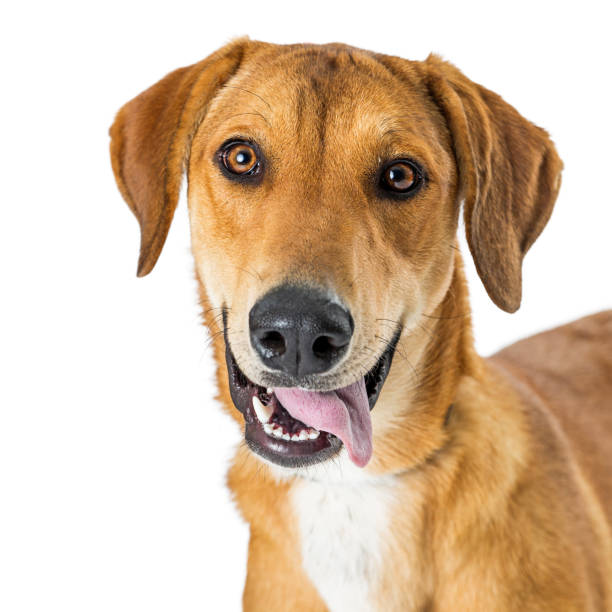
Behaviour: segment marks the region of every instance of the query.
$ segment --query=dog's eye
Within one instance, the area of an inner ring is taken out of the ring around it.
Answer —
[[[220,151],[220,160],[224,168],[233,175],[242,176],[252,176],[258,173],[260,169],[260,163],[257,152],[251,143],[234,141],[223,146]]]
[[[407,194],[412,192],[420,185],[421,179],[421,173],[415,164],[407,160],[396,160],[386,166],[383,170],[380,179],[380,186],[387,191],[398,194]]]

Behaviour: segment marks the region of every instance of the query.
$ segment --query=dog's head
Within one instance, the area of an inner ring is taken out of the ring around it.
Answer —
[[[455,234],[462,200],[469,245],[482,281],[494,303],[510,313],[520,307],[522,258],[548,221],[560,183],[561,163],[546,133],[527,121],[495,94],[470,81],[453,66],[433,56],[419,63],[367,52],[339,44],[278,46],[238,39],[197,64],[174,72],[122,107],[111,130],[112,165],[120,190],[142,226],[138,275],[150,273],[162,249],[178,199],[183,171],[187,172],[193,253],[209,324],[223,332],[228,385],[233,402],[246,421],[245,436],[250,448],[270,461],[287,466],[307,465],[327,459],[344,446],[355,465],[364,466],[372,455],[372,410],[383,388],[398,344],[417,354],[427,342],[409,344],[422,316],[435,312],[449,292],[457,259]],[[407,393],[409,385],[395,385],[398,393]],[[376,418],[397,419],[389,412]]]

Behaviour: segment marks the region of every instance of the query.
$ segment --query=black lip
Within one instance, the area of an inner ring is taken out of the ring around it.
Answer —
[[[231,350],[227,336],[224,330],[230,395],[235,406],[245,419],[245,441],[251,450],[266,459],[281,466],[294,468],[312,465],[326,460],[339,452],[342,447],[342,441],[331,433],[321,431],[319,437],[314,440],[308,440],[297,442],[274,438],[266,434],[252,407],[253,396],[267,396],[265,388],[250,381],[240,369]],[[389,371],[401,331],[399,328],[375,365],[365,376],[366,387],[370,409],[372,410],[379,396]],[[303,425],[288,415],[275,397],[276,410],[283,411],[297,426]]]

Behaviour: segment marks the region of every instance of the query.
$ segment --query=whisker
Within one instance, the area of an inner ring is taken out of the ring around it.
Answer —
[[[421,324],[422,323],[417,322],[417,326],[425,332],[431,339],[435,338],[435,335],[433,331]]]
[[[217,325],[219,327],[221,327],[220,322],[221,319],[222,321],[224,314],[223,312],[212,317],[211,323],[213,323]]]
[[[258,94],[250,90],[238,86],[230,85],[226,85],[222,86],[226,88],[231,88],[243,91],[252,95],[256,97],[266,104],[267,105],[269,110],[272,111],[272,109],[269,103],[262,97]]]
[[[391,343],[392,341],[379,335],[377,335],[373,336],[388,347]],[[395,351],[398,354],[404,358],[406,358],[404,354],[400,351],[398,346],[396,346]]]
[[[261,276],[257,271],[253,271],[243,267],[233,264],[233,266],[237,269],[249,274],[255,278],[260,282],[264,281],[263,280]]]
[[[464,313],[462,314],[450,316],[437,316],[433,315],[423,314],[420,316],[424,317],[437,320],[450,320],[464,318],[469,317],[469,313]]]
[[[205,315],[214,310],[223,310],[224,307],[222,306],[218,306],[220,307],[212,307],[205,310],[200,314]],[[227,310],[229,310],[228,308]]]
[[[389,322],[394,324],[398,326],[402,325],[401,324],[400,322],[395,320],[383,318],[378,318],[374,320],[376,321]]]
[[[396,346],[395,353],[397,354],[409,365],[413,372],[417,381],[419,377],[418,372],[406,354],[401,351]],[[376,335],[375,338],[382,342],[387,346],[389,345],[390,341],[380,336]]]
[[[224,334],[224,330],[228,335],[229,337],[230,331],[231,331],[229,327],[225,330],[221,329],[211,334],[207,341],[205,343],[205,348],[207,349],[211,347],[217,339],[220,336]],[[239,332],[233,332],[236,333],[241,333]]]
[[[251,115],[260,116],[269,126],[270,124],[268,120],[264,115],[259,112],[255,111],[256,112],[247,112],[239,113],[232,115],[226,118],[229,119],[235,117],[247,115]]]

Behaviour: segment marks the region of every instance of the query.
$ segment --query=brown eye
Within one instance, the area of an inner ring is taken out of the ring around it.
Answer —
[[[229,143],[222,148],[220,152],[220,159],[223,167],[233,175],[242,176],[253,176],[259,172],[260,164],[257,151],[254,146],[249,143],[243,142],[234,142]]]
[[[421,174],[413,162],[399,160],[391,163],[385,167],[382,173],[380,181],[380,185],[384,190],[399,194],[407,194],[413,191],[419,186],[421,179]]]

